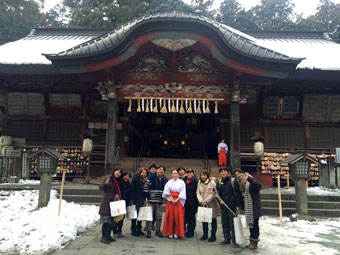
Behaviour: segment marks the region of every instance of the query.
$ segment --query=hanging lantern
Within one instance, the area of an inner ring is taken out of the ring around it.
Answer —
[[[209,102],[209,100],[207,100],[206,104],[206,108],[205,113],[210,113]]]
[[[168,112],[171,113],[171,99],[168,99]]]
[[[202,112],[200,107],[201,103],[199,99],[198,102],[198,104],[196,113],[199,114],[203,113]]]
[[[197,105],[196,100],[194,100],[193,105],[194,114],[195,113],[197,113]]]
[[[181,105],[179,113],[181,114],[185,114],[185,111],[183,105],[183,98],[181,101]]]
[[[218,114],[218,107],[217,100],[215,100],[215,109],[214,114]]]
[[[154,113],[158,113],[157,102],[157,100],[155,100],[155,107],[154,105],[153,111]]]
[[[147,98],[146,101],[146,108],[145,112],[150,112],[149,106],[149,102]]]
[[[127,111],[127,112],[131,112],[132,110],[132,101],[130,97],[129,101],[129,105]]]
[[[254,153],[257,157],[261,158],[264,154],[264,145],[262,141],[258,141],[254,143]]]
[[[187,113],[191,113],[189,114],[193,113],[192,109],[191,100],[189,100],[189,107],[187,111]]]
[[[137,112],[141,112],[140,100],[138,99]]]
[[[175,101],[176,100],[172,99],[172,103],[171,112],[175,113],[176,112]]]
[[[178,114],[179,110],[179,100],[177,97],[176,104],[176,111]]]
[[[163,106],[160,111],[162,113],[167,113],[166,104],[166,102],[164,98],[163,100]]]

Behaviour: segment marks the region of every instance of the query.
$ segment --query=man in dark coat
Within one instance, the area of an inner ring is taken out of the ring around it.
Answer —
[[[110,202],[120,199],[120,195],[119,194],[120,192],[118,183],[115,178],[114,173],[109,177],[108,177],[99,185],[99,189],[104,191],[104,192],[101,199],[100,209],[99,207],[100,220],[102,224],[102,237],[101,242],[108,244],[112,242],[116,240],[110,236],[112,227],[112,219],[110,209]]]
[[[216,189],[219,196],[217,199],[220,204],[221,212],[222,225],[224,237],[225,240],[220,243],[224,245],[226,244],[230,244],[232,240],[233,247],[237,247],[235,236],[234,226],[233,219],[236,214],[240,209],[241,201],[241,194],[237,180],[231,177],[229,173],[229,169],[227,167],[223,167],[219,169],[220,177],[216,185]]]
[[[240,182],[240,189],[244,197],[245,205],[245,212],[247,227],[249,227],[250,233],[250,244],[246,247],[253,250],[256,249],[259,241],[258,236],[259,238],[259,219],[262,215],[262,212],[260,196],[260,190],[262,186],[260,182],[255,179],[247,173],[239,169],[235,170],[236,176]]]
[[[185,182],[186,186],[186,193],[185,214],[185,224],[187,224],[187,231],[185,234],[186,237],[189,238],[193,237],[196,225],[196,220],[195,215],[197,211],[199,204],[196,193],[197,189],[198,180],[196,176],[194,175],[194,171],[193,169],[189,169],[186,171],[186,175],[183,180]]]

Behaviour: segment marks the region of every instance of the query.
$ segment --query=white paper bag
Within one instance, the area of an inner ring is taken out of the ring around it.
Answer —
[[[197,221],[211,223],[212,221],[212,210],[213,210],[212,208],[204,207],[198,207],[197,220]]]
[[[244,235],[244,233],[241,219],[239,215],[238,216],[233,218],[234,227],[236,243],[239,244],[243,244],[245,240]]]
[[[137,219],[137,213],[136,206],[134,205],[130,205],[132,206],[128,206],[127,209],[126,219],[128,220]]]
[[[126,204],[125,200],[118,200],[120,201],[116,201],[110,202],[110,207],[111,217],[119,216],[122,215],[126,214]]]
[[[153,216],[152,207],[148,206],[144,207],[140,207],[137,220],[140,221],[153,221]]]

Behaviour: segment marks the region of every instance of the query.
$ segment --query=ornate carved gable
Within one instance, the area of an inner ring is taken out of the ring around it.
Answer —
[[[197,41],[196,41],[192,39],[155,39],[151,41],[151,42],[156,45],[172,51],[177,51],[190,46],[194,45]]]
[[[160,73],[169,72],[170,68],[166,65],[166,58],[155,51],[151,51],[145,55],[139,60],[137,65],[129,70],[127,71],[130,72],[136,72],[141,73],[139,72],[156,73]]]
[[[214,68],[210,61],[197,52],[193,52],[183,58],[183,65],[178,66],[178,70],[179,72],[190,73],[202,73],[213,74],[220,73],[219,69]]]

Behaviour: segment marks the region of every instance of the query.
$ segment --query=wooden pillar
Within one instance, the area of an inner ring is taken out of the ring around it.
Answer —
[[[310,139],[310,126],[307,124],[305,124],[304,127],[304,134],[305,148],[309,148],[310,146],[309,147]]]
[[[109,174],[112,172],[114,165],[115,156],[116,148],[116,139],[117,125],[117,121],[118,103],[116,98],[112,99],[108,99],[107,108],[108,106],[107,119],[106,141],[105,160],[105,174]]]
[[[231,107],[230,105],[231,112],[230,117],[231,115],[230,130],[230,153],[232,171],[233,170],[237,169],[235,168],[240,168],[240,116],[240,106],[238,101],[236,102],[231,101]]]

